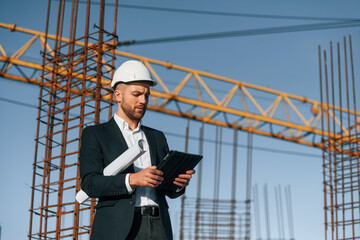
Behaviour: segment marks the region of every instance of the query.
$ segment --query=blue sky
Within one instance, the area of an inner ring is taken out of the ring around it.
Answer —
[[[343,36],[352,35],[355,61],[355,69],[359,69],[360,51],[360,27],[236,37],[142,45],[135,45],[118,49],[143,56],[213,73],[219,75],[293,94],[319,100],[317,46],[327,48],[330,42],[342,41]],[[1,111],[0,138],[0,187],[2,194],[0,201],[0,223],[2,227],[2,239],[25,239],[28,232],[33,160],[34,156],[37,110],[32,107],[38,105],[38,87],[0,78],[0,107]],[[273,222],[276,222],[274,187],[291,185],[292,201],[295,230],[295,238],[301,240],[324,239],[324,224],[321,150],[254,135],[253,170],[253,184],[258,184],[260,190],[267,183],[271,194],[270,204]],[[221,32],[317,23],[323,21],[230,16],[220,16],[120,8],[117,33],[120,40],[139,40],[206,33]],[[122,1],[123,4],[181,9],[269,15],[340,18],[359,18],[360,3],[356,1],[296,1],[292,0],[242,1],[189,1],[138,0],[140,1]],[[19,0],[7,1],[0,1],[0,22],[16,25],[44,32],[47,4],[46,0],[35,0],[31,1]],[[185,133],[186,120],[148,111],[143,123],[166,132],[170,148],[183,150],[185,140],[173,135]],[[10,55],[30,38],[26,36],[17,35],[4,29],[0,29],[0,43]],[[246,149],[239,147],[239,199],[244,199]],[[209,181],[211,181],[214,144],[206,142],[205,149],[208,163]],[[174,231],[178,231],[176,216],[179,208],[179,201],[175,200],[170,203],[173,217]],[[231,148],[223,146],[223,169],[227,168],[231,159]],[[225,199],[229,192],[226,182],[226,170],[222,171],[221,194]],[[206,125],[206,138],[213,139],[215,135],[215,127]],[[200,123],[191,122],[191,135],[197,137]],[[37,61],[41,58],[36,52],[27,52],[24,57]],[[224,141],[232,142],[232,131],[224,129]],[[283,154],[279,150],[286,150],[314,155],[312,157],[299,154]],[[112,7],[106,7],[107,23],[112,21]],[[196,177],[188,191],[190,197],[195,195]],[[246,144],[246,133],[239,133],[239,144]],[[278,237],[277,223],[273,223],[271,232],[273,237]],[[212,197],[211,188],[204,187],[204,197]],[[261,151],[255,147],[265,147],[279,152]],[[264,221],[262,223],[261,237],[266,237]],[[191,151],[197,152],[197,143],[194,139]],[[8,100],[24,103],[30,106],[14,104]],[[98,6],[94,5],[94,17]],[[92,23],[97,23],[97,19],[92,19]],[[359,72],[355,72],[358,80]],[[52,1],[55,6],[58,1]]]

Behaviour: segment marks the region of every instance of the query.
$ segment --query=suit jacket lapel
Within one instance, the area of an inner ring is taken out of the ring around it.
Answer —
[[[119,145],[119,155],[128,149],[128,147],[124,137],[122,133],[114,118],[113,118],[108,122],[107,127],[109,134],[113,137],[109,139],[113,139],[111,143],[109,144],[116,144],[118,147]]]
[[[157,165],[156,150],[156,139],[152,133],[148,128],[141,126],[143,127],[141,127],[146,137],[149,147],[151,162],[152,165]]]

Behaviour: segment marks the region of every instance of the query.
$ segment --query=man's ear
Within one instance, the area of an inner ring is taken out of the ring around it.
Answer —
[[[115,97],[118,103],[119,102],[120,104],[122,97],[121,90],[120,92],[117,88],[114,92]]]

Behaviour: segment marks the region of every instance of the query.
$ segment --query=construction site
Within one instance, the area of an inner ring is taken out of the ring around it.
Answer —
[[[171,149],[203,155],[203,160],[195,167],[196,172],[185,193],[176,200],[168,200],[174,239],[305,240],[341,240],[360,239],[360,76],[360,20],[353,14],[360,10],[360,4],[342,6],[348,14],[333,15],[337,6],[332,6],[320,16],[310,11],[306,17],[300,8],[292,14],[279,12],[264,13],[268,7],[265,3],[258,12],[242,9],[240,4],[219,6],[221,3],[197,4],[195,8],[179,4],[162,6],[160,2],[151,6],[151,2],[124,3],[117,0],[43,0],[33,3],[18,0],[11,3],[0,3],[0,107],[2,111],[1,187],[3,194],[0,223],[0,239],[6,239],[19,232],[21,239],[63,239],[84,240],[90,238],[97,201],[94,197],[80,204],[74,197],[80,190],[79,154],[83,128],[107,122],[116,114],[117,103],[110,85],[114,72],[121,63],[133,59],[142,61],[158,84],[152,89],[143,123],[148,126],[163,131]],[[21,11],[14,13],[17,4],[23,5]],[[181,31],[175,29],[180,21],[182,26]],[[315,3],[314,9],[321,9]]]

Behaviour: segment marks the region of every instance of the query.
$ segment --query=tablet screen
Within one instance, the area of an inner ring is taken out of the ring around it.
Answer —
[[[166,190],[175,190],[179,187],[173,183],[174,179],[180,174],[186,173],[187,170],[191,170],[195,168],[195,166],[199,163],[203,156],[199,155],[176,151],[171,150],[157,166],[157,168],[163,172],[164,181],[157,187]]]

